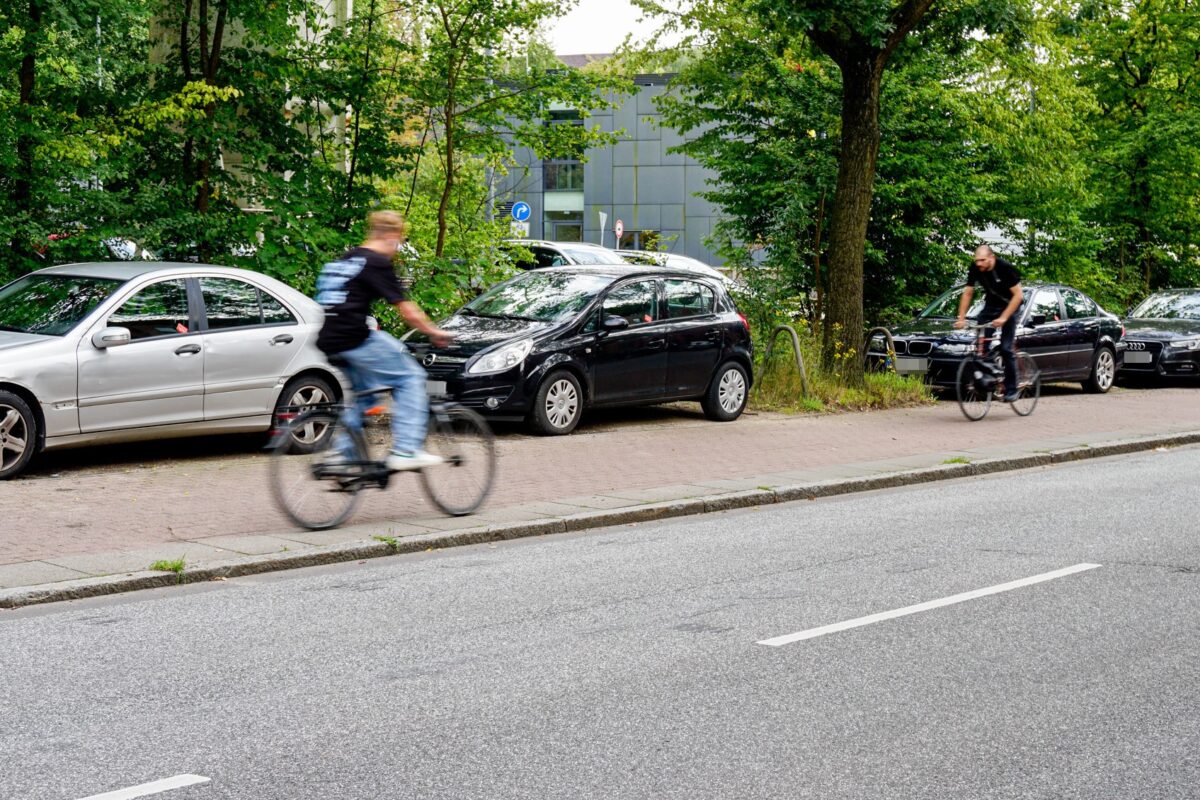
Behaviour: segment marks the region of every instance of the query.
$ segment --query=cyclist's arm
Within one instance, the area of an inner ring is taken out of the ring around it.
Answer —
[[[432,339],[449,339],[450,335],[433,324],[419,306],[411,300],[401,300],[394,304],[404,320],[406,324],[427,335]]]
[[[973,298],[974,290],[974,285],[967,285],[960,300],[957,322],[954,327],[965,327],[965,320],[967,311]]]
[[[1011,288],[1012,297],[1009,302],[1002,315],[995,320],[995,326],[999,327],[1006,323],[1012,316],[1020,305],[1023,299],[1023,291],[1019,283]]]

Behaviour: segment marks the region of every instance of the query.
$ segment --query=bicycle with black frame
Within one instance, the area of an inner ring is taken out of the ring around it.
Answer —
[[[955,384],[957,398],[960,409],[966,418],[972,421],[982,420],[987,414],[993,398],[1002,399],[1006,393],[1004,373],[999,348],[1000,330],[986,325],[971,326],[977,333],[970,353],[959,366]],[[1039,400],[1041,387],[1040,372],[1033,358],[1023,351],[1015,351],[1018,394],[1010,403],[1014,412],[1020,416],[1027,416],[1032,414]],[[995,331],[995,336],[984,335],[989,330]]]
[[[342,413],[356,398],[351,396],[342,404],[325,404],[283,408],[277,416],[277,428],[271,441],[270,480],[273,495],[280,508],[295,524],[314,531],[337,527],[353,513],[366,489],[386,489],[395,473],[386,466],[386,447],[379,443],[377,455],[364,432],[345,425]],[[425,450],[442,458],[442,463],[419,470],[421,484],[431,503],[450,516],[464,516],[473,513],[483,504],[494,482],[496,459],[493,433],[484,419],[474,411],[441,397],[431,397]],[[349,438],[354,454],[343,453],[333,447],[343,433]],[[392,390],[384,387],[358,395],[362,399],[386,396]],[[381,415],[386,407],[378,405],[366,410],[364,418]]]

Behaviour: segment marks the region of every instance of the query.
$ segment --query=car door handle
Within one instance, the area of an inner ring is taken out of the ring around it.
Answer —
[[[659,349],[665,347],[666,343],[665,337],[660,339],[654,339],[647,342],[649,349]]]
[[[185,345],[178,348],[174,351],[175,354],[181,356],[194,355],[201,352],[201,347],[196,344],[188,344],[190,345]]]
[[[271,346],[284,345],[289,344],[293,342],[293,336],[286,334],[281,334],[272,338],[270,341]]]

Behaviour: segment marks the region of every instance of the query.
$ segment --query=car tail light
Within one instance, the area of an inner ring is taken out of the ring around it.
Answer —
[[[748,334],[751,331],[749,323],[745,315],[738,311],[738,317],[739,317]]]

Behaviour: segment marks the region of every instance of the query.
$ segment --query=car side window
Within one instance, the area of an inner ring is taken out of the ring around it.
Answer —
[[[610,292],[603,302],[603,317],[616,316],[626,319],[631,326],[639,325],[653,322],[659,319],[658,307],[657,286],[655,281],[641,281],[620,286]]]
[[[680,318],[712,314],[715,308],[715,294],[712,289],[697,282],[684,280],[666,280],[665,285],[666,302],[669,318]]]
[[[221,278],[200,278],[200,284],[209,330],[218,330],[269,324],[284,324],[296,321],[293,315],[275,298],[261,291],[256,287],[241,280]]]
[[[1094,302],[1081,293],[1073,290],[1064,290],[1062,293],[1063,301],[1068,319],[1078,319],[1096,316],[1096,308]]]
[[[1036,293],[1032,301],[1030,310],[1027,319],[1031,318],[1036,315],[1044,316],[1047,322],[1053,322],[1060,321],[1061,316],[1057,292],[1052,290],[1040,289]]]
[[[547,248],[538,247],[529,248],[536,258],[537,268],[544,268],[564,265],[567,263],[565,259],[561,254]]]
[[[158,282],[143,288],[123,303],[108,319],[108,326],[128,328],[132,340],[181,335],[189,333],[190,314],[185,279]]]

